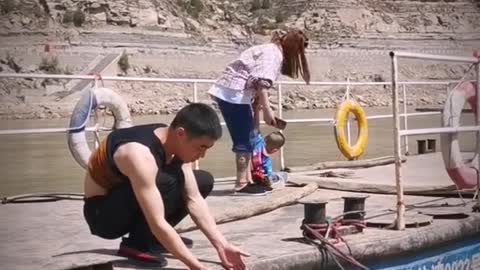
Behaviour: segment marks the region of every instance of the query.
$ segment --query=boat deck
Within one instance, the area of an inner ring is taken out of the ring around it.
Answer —
[[[0,205],[0,259],[1,269],[7,270],[14,269],[152,269],[116,255],[120,240],[104,240],[90,234],[82,214],[82,201],[63,200],[55,202],[8,204]],[[356,260],[367,264],[373,259],[379,261],[413,252],[417,252],[480,235],[480,213],[472,213],[473,200],[436,196],[406,195],[407,219],[414,226],[402,231],[369,227],[361,233],[344,236]],[[294,204],[252,217],[219,225],[227,239],[253,255],[245,260],[250,270],[287,269],[319,269],[323,264],[334,265],[317,247],[304,243],[300,226],[304,217],[303,204]],[[231,196],[230,190],[233,186],[233,180],[217,181],[215,189],[207,200],[216,218],[241,209],[248,209],[275,202],[296,193],[304,187],[291,186],[278,190],[267,196],[258,198]],[[439,187],[451,188],[452,183],[444,171],[440,153],[408,157],[404,167],[405,187]],[[355,170],[353,175],[348,178],[325,178],[297,173],[288,176],[296,183],[328,182],[352,182],[374,184],[385,187],[394,187],[393,164],[371,168]],[[366,204],[366,222],[380,218],[385,222],[393,222],[397,196],[393,194],[382,194],[368,193]],[[342,214],[344,205],[342,196],[363,195],[367,193],[348,191],[353,185],[336,185],[334,189],[319,188],[302,200],[317,199],[327,200],[327,215],[332,217]],[[195,230],[182,234],[194,241],[192,252],[211,269],[223,269],[214,250],[200,231]],[[180,262],[167,255],[169,264],[165,269],[188,269]],[[187,217],[177,228],[187,228],[191,222]],[[465,217],[442,216],[446,213],[463,213]],[[422,221],[427,220],[427,226],[418,226]],[[340,248],[346,252],[346,246],[341,243]],[[435,212],[440,218],[431,216]]]

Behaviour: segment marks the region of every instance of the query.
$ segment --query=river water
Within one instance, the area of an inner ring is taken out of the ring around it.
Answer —
[[[30,135],[1,135],[0,154],[0,197],[37,192],[82,192],[83,169],[75,162],[69,151],[65,134],[34,134]],[[327,123],[290,123],[285,131],[287,142],[285,148],[286,166],[300,166],[323,161],[344,160],[336,145],[331,124]],[[232,176],[234,172],[233,154],[230,150],[231,141],[226,129],[223,138],[207,153],[207,157],[200,161],[201,168],[209,170],[217,177]],[[369,120],[369,145],[363,158],[370,158],[388,155],[393,155],[393,135],[391,119]],[[68,126],[69,119],[57,119],[53,120],[0,120],[1,129],[52,128]],[[291,111],[284,113],[284,119],[301,118],[330,118],[334,116],[334,110]],[[409,128],[441,127],[440,115],[409,118]],[[145,116],[134,118],[134,124],[160,122],[169,123],[173,116],[169,115],[163,116]],[[437,139],[437,150],[439,150],[439,136],[435,135],[410,136],[409,145],[411,154],[417,154],[416,139],[428,138]],[[462,149],[466,151],[474,150],[474,135],[470,133],[461,136]],[[391,108],[367,109],[367,115],[390,114]],[[473,118],[470,114],[463,117],[463,124],[473,124]],[[278,169],[278,153],[274,159]],[[352,134],[356,133],[355,127]],[[263,131],[268,132],[268,128]]]

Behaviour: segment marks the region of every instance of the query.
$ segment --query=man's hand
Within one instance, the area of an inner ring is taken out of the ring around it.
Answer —
[[[251,255],[247,253],[242,251],[236,247],[228,243],[227,243],[222,247],[218,248],[217,251],[221,260],[223,267],[228,270],[242,270],[247,269],[242,257],[242,256],[246,256],[247,257]]]

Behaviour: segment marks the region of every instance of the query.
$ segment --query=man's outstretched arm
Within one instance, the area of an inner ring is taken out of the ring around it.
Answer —
[[[185,193],[186,203],[190,214],[193,220],[210,241],[217,251],[224,267],[228,269],[232,268],[235,269],[246,269],[246,267],[241,256],[248,256],[250,255],[240,250],[236,247],[228,243],[221,232],[219,231],[214,219],[211,214],[205,199],[200,195],[191,163],[182,165],[182,169],[185,177]]]

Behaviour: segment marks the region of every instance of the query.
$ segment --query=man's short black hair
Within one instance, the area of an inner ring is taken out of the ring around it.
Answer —
[[[192,103],[182,108],[179,112],[178,112],[173,120],[170,125],[171,128],[183,127],[187,133],[190,138],[197,138],[205,136],[210,138],[214,140],[218,140],[222,135],[222,128],[220,124],[220,121],[215,111],[209,105],[202,103]]]

